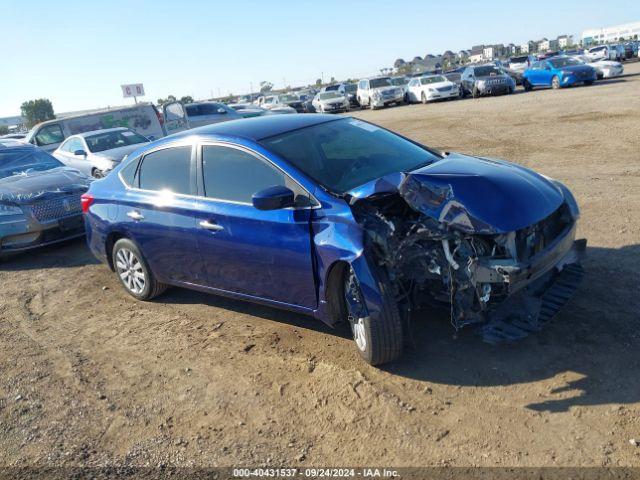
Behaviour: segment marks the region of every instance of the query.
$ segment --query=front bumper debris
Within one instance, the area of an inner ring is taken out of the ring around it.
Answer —
[[[574,242],[568,253],[550,270],[543,273],[515,294],[508,297],[488,313],[487,322],[481,325],[478,330],[484,341],[491,344],[497,344],[502,342],[520,340],[533,332],[537,332],[557,314],[573,295],[580,284],[584,274],[580,261],[584,256],[586,248],[586,240],[582,239]]]

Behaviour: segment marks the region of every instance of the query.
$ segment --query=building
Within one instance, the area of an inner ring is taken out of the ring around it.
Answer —
[[[625,40],[633,39],[635,40],[640,38],[640,22],[635,22],[608,27],[586,30],[582,32],[581,38],[583,46],[587,46],[593,44],[609,43],[618,42],[622,38]]]
[[[488,61],[496,59],[504,55],[504,46],[501,44],[494,45],[489,45],[484,47],[483,52],[483,59]]]
[[[461,50],[456,54],[456,58],[459,60],[457,61],[462,63],[468,61],[469,57],[469,51],[465,50]]]
[[[471,63],[477,63],[483,61],[484,57],[484,47],[479,47],[481,48],[472,48],[469,52],[468,58]]]
[[[562,35],[557,38],[558,43],[558,47],[561,49],[565,49],[570,46],[574,44],[572,35]]]
[[[538,51],[543,52],[559,50],[559,44],[557,39],[550,40],[545,38],[542,39],[542,40],[538,42]]]
[[[535,53],[537,50],[537,43],[531,40],[527,42],[520,45],[520,53],[524,54]]]

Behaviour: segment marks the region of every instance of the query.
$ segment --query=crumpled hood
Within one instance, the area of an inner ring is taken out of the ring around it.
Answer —
[[[97,152],[93,154],[97,156],[102,157],[115,162],[120,162],[125,156],[142,147],[149,143],[138,143],[140,144],[129,145],[101,152]]]
[[[0,179],[0,201],[22,204],[28,204],[40,199],[49,198],[62,194],[86,192],[92,179],[76,170],[66,167],[60,167],[54,169],[37,172],[31,172]]]
[[[503,161],[455,154],[451,154],[446,157],[420,169],[406,173],[393,173],[347,192],[352,198],[351,203],[376,194],[398,192],[410,207],[447,225],[469,233],[488,234],[499,234],[518,230],[544,219],[556,210],[565,200],[559,188],[546,178],[526,168]]]

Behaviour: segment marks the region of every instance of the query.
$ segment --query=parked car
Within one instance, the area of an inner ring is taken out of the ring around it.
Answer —
[[[211,124],[243,118],[240,114],[233,109],[223,103],[209,101],[186,104],[184,106],[190,126],[194,128]]]
[[[357,90],[358,86],[357,83],[347,83],[344,88],[344,92],[346,95],[351,107],[354,108],[360,107],[357,97]]]
[[[527,69],[523,75],[523,85],[525,90],[529,91],[536,87],[542,86],[549,87],[556,89],[580,84],[589,85],[593,84],[597,78],[596,70],[592,67],[572,57],[561,56],[534,63],[531,68]]]
[[[404,99],[404,89],[401,87],[393,86],[390,77],[375,77],[373,78],[360,80],[358,83],[357,94],[357,102],[363,107],[367,106],[372,109],[381,108],[394,104],[398,105],[403,103]]]
[[[451,71],[443,74],[444,77],[448,80],[454,83],[460,88],[461,86],[461,82],[462,72],[455,71]]]
[[[460,98],[460,89],[457,84],[446,79],[445,75],[427,75],[422,77],[412,78],[407,85],[406,99],[407,103],[421,102],[425,104],[431,101],[456,98]]]
[[[129,154],[144,145],[150,142],[147,138],[130,129],[124,128],[115,128],[83,133],[69,137],[53,152],[53,156],[66,165],[95,178],[101,178],[106,175]]]
[[[596,71],[597,79],[609,78],[622,75],[624,71],[624,66],[619,62],[608,60],[604,60],[591,61],[586,55],[579,55],[574,57],[583,63],[592,66]]]
[[[273,110],[277,108],[280,109],[287,108],[292,110],[291,113],[297,112],[298,113],[304,113],[305,111],[303,104],[297,96],[293,94],[273,94],[264,96],[258,99],[258,106],[266,109]]]
[[[129,128],[152,140],[160,138],[173,132],[172,128],[175,124],[164,125],[167,114],[163,116],[154,105],[141,103],[133,106],[98,110],[44,122],[33,127],[24,140],[49,152],[56,150],[65,139],[72,135],[97,130],[118,127]],[[178,102],[172,102],[163,106],[163,109],[169,108],[173,111],[178,111],[182,108]],[[176,123],[183,124],[184,118]],[[169,112],[169,118],[176,117]],[[182,111],[179,115],[185,116]]]
[[[522,85],[523,76],[522,74],[523,72],[516,71],[506,67],[499,67],[500,70],[505,74],[512,78],[516,85]]]
[[[508,64],[508,68],[513,71],[520,73],[523,73],[526,69],[530,67],[531,64],[536,61],[535,57],[532,55],[524,55],[520,56],[515,56],[510,58]]]
[[[349,321],[359,354],[370,364],[386,363],[400,356],[406,338],[409,313],[421,305],[446,305],[455,327],[478,324],[485,341],[514,340],[539,329],[569,299],[581,276],[580,258],[587,241],[575,241],[578,205],[565,185],[520,166],[499,160],[438,152],[377,126],[354,118],[321,115],[262,116],[209,126],[152,143],[118,166],[113,174],[94,182],[83,199],[88,245],[95,256],[109,265],[127,292],[138,300],[149,300],[161,294],[169,285],[191,288],[309,314],[331,325]]]
[[[66,167],[47,152],[30,144],[3,138],[0,142],[0,257],[15,253],[59,242],[84,235],[84,226],[81,214],[80,196],[88,189],[91,179],[78,171]]]
[[[345,112],[350,109],[350,103],[345,94],[337,90],[335,91],[327,91],[318,93],[313,100],[313,105],[317,113],[332,113]]]
[[[254,105],[250,103],[233,103],[226,105],[230,108],[236,111],[241,117],[245,118],[249,118],[257,116],[261,116],[270,113],[269,111],[260,107]]]
[[[616,60],[617,53],[615,49],[608,45],[599,45],[591,48],[585,51],[585,55],[592,61],[603,60]]]
[[[500,67],[490,64],[485,65],[477,65],[466,67],[461,77],[462,95],[465,96],[470,94],[475,98],[485,95],[510,94],[514,92],[516,85],[514,80],[508,75],[503,72]]]

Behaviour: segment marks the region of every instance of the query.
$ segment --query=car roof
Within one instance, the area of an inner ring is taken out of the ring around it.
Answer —
[[[234,137],[257,142],[265,138],[296,130],[345,118],[319,114],[287,114],[285,115],[270,115],[230,121],[218,123],[184,131],[164,138],[173,140],[194,135],[207,136]]]
[[[91,130],[93,131],[84,132],[72,135],[72,137],[81,137],[86,138],[86,137],[98,134],[113,132],[122,131],[126,131],[131,130],[125,127],[116,127],[112,128],[106,129]]]

